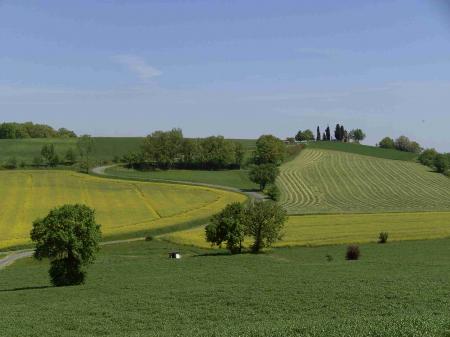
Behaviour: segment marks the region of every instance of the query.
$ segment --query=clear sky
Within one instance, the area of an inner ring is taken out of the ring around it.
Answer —
[[[202,136],[216,134],[237,138],[252,138],[264,133],[272,133],[281,137],[292,136],[300,129],[344,123],[347,128],[361,127],[368,135],[366,143],[373,144],[386,135],[395,137],[404,134],[426,146],[450,152],[450,8],[445,0],[344,0],[310,0],[176,1],[126,0],[94,1],[0,0],[0,121],[33,121],[68,127],[79,133],[119,136],[145,135],[156,129],[182,128],[186,136]]]

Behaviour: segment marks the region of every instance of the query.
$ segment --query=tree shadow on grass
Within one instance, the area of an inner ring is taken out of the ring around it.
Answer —
[[[32,290],[37,290],[42,289],[53,288],[53,286],[47,285],[45,286],[40,286],[28,287],[24,287],[8,289],[0,289],[0,292],[13,292],[17,291]]]

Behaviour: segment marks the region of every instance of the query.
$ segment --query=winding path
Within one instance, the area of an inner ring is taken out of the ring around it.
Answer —
[[[152,179],[139,180],[137,181],[160,182],[164,182],[181,184],[207,187],[225,190],[235,192],[242,193],[246,195],[251,199],[258,200],[262,200],[267,198],[264,194],[254,191],[248,191],[237,188],[222,185],[218,185],[205,183],[193,182],[181,180],[175,180],[156,178],[150,178]],[[119,176],[106,173],[106,169],[111,168],[118,165],[116,163],[115,165],[111,165],[96,167],[91,170],[91,173],[102,176],[113,178],[122,178]]]
[[[2,259],[0,259],[0,270],[10,265],[16,261],[20,259],[32,257],[35,249],[25,249],[23,250],[4,252],[8,255]],[[144,241],[146,237],[138,237],[140,238],[135,238],[120,240],[108,241],[102,242],[101,241],[100,246],[104,246],[116,244],[133,242],[138,241]]]

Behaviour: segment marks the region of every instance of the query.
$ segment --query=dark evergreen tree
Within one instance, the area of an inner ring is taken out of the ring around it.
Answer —
[[[331,133],[330,128],[328,125],[325,131],[326,135],[326,139],[327,141],[331,141]]]
[[[346,133],[347,133],[343,125],[341,125],[340,130],[340,137],[341,137],[340,141],[347,141],[346,138]]]
[[[317,133],[316,140],[319,141],[321,140],[321,135],[320,128],[321,127],[317,126]]]
[[[335,129],[334,136],[335,134],[335,139],[339,141],[341,140],[341,128],[339,124],[337,124]]]

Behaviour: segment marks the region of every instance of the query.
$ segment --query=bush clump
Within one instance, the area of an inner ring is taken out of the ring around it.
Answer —
[[[378,243],[383,244],[387,242],[389,234],[387,233],[389,232],[380,232],[379,236]]]
[[[267,191],[267,194],[270,199],[274,201],[279,201],[280,196],[280,192],[279,188],[275,185],[274,184],[270,186]]]
[[[346,258],[346,260],[358,260],[360,257],[360,251],[359,246],[355,245],[351,245],[347,247]]]

